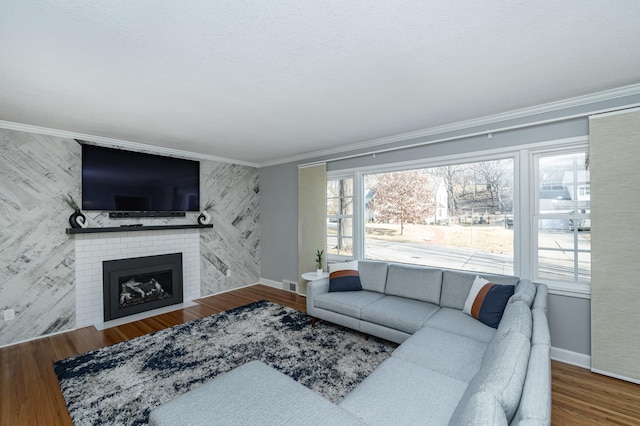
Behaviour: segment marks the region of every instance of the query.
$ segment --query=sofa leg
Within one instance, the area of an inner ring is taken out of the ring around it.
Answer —
[[[314,317],[312,317],[311,320],[311,326],[314,327],[316,322],[316,318]]]

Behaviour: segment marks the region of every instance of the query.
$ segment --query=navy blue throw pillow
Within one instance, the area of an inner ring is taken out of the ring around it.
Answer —
[[[472,316],[490,327],[497,328],[499,324],[509,299],[514,293],[514,285],[501,285],[490,283],[485,285],[476,297],[471,310]]]

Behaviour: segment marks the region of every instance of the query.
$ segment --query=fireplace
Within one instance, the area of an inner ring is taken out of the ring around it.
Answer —
[[[104,261],[103,265],[104,321],[107,321],[183,302],[183,280],[182,253],[169,254]]]

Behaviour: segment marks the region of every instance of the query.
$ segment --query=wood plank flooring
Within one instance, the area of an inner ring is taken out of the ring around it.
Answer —
[[[0,349],[0,425],[72,425],[52,367],[53,362],[78,354],[113,344],[259,300],[267,300],[304,311],[305,299],[297,294],[261,285],[257,285],[198,300],[196,306],[100,331],[89,327],[29,342]],[[640,425],[640,386],[591,373],[587,370],[561,363],[552,362],[553,396],[553,425]]]

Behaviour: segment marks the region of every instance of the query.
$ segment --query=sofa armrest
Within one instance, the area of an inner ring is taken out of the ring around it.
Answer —
[[[536,283],[537,290],[536,295],[532,306],[532,310],[538,308],[543,310],[546,314],[548,309],[547,307],[548,301],[548,288],[546,284]]]
[[[329,289],[329,277],[324,278],[308,282],[307,287],[306,300],[307,314],[313,316],[314,316],[314,301],[315,297],[321,294],[328,293]]]

